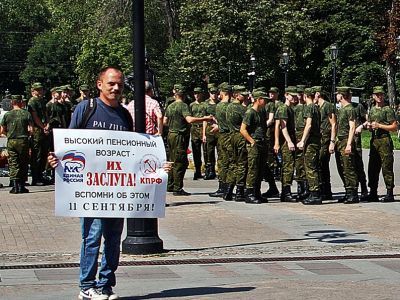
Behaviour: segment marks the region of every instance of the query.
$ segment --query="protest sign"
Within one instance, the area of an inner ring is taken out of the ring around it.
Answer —
[[[121,131],[76,129],[54,129],[54,144],[55,154],[60,161],[56,168],[55,197],[55,213],[59,216],[86,217],[154,218],[165,217],[165,204],[167,184],[167,173],[161,168],[166,159],[165,149],[162,138],[145,134]]]

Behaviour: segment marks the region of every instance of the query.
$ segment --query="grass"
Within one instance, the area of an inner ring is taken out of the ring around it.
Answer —
[[[370,144],[371,132],[364,130],[362,133],[362,148],[364,149],[368,149],[370,148]],[[398,137],[397,136],[397,132],[393,132],[392,134],[391,132],[394,148],[396,150],[400,150],[400,141]]]

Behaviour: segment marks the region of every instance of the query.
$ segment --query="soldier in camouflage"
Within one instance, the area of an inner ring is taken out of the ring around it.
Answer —
[[[300,201],[308,197],[309,193],[308,184],[306,179],[306,175],[304,161],[304,157],[302,149],[297,148],[295,154],[295,177],[297,184],[297,200]],[[305,107],[304,93],[305,85],[297,85],[296,87],[298,94],[298,100],[297,104],[293,108],[295,113],[296,133],[296,145],[302,139],[304,131],[305,125],[304,113]]]
[[[247,170],[247,158],[246,141],[240,133],[240,129],[247,107],[246,103],[249,94],[244,86],[237,85],[233,87],[234,99],[227,107],[226,115],[227,123],[229,128],[232,153],[232,162],[229,166],[229,169],[227,177],[227,182],[229,186],[236,185],[236,194],[234,198],[235,201],[245,201],[245,192],[244,194]]]
[[[202,137],[202,124],[198,123],[193,123],[191,126],[191,143],[192,147],[193,159],[195,167],[195,171],[194,175],[193,180],[197,180],[203,178],[201,171],[202,164],[201,153],[201,149],[203,144]],[[202,89],[199,86],[194,89],[194,95],[195,101],[190,104],[189,108],[190,112],[193,117],[203,117],[203,109],[202,105],[203,101],[202,97],[203,93]]]
[[[28,109],[32,116],[33,122],[33,131],[31,143],[31,160],[30,165],[31,167],[32,181],[31,185],[35,185],[42,186],[46,184],[43,175],[47,160],[48,148],[48,141],[47,137],[49,133],[49,126],[47,118],[46,109],[43,97],[43,86],[39,83],[33,83],[31,89],[32,96],[29,100],[28,105]]]
[[[354,139],[356,124],[356,114],[352,105],[351,104],[351,89],[348,87],[337,87],[336,91],[337,91],[336,97],[341,106],[341,107],[338,111],[337,123],[338,127],[337,132],[336,150],[338,153],[340,167],[343,171],[343,179],[346,193],[344,198],[341,200],[346,204],[358,203],[359,199],[357,190],[358,188],[358,177],[355,170],[355,156],[356,148]]]
[[[216,173],[215,169],[216,163],[216,151],[218,143],[218,139],[219,133],[211,131],[216,122],[212,119],[203,123],[203,141],[205,144],[207,159],[206,172],[204,178],[206,180],[211,180],[216,178]],[[218,101],[218,88],[215,84],[211,83],[208,85],[210,98],[206,101],[204,103],[203,107],[205,116],[209,115],[216,116],[216,108]]]
[[[248,156],[247,162],[248,168],[246,180],[246,203],[257,204],[268,201],[267,199],[263,199],[261,195],[261,184],[263,176],[263,168],[265,165],[265,161],[267,153],[266,142],[265,140],[267,115],[265,109],[266,99],[268,99],[268,94],[262,91],[256,90],[258,91],[253,91],[254,102],[251,108],[249,108],[246,112],[241,125],[240,132],[245,139]]]
[[[226,114],[227,109],[230,103],[231,93],[231,87],[228,83],[224,82],[218,86],[220,93],[220,97],[221,101],[217,104],[216,109],[216,115],[215,115],[217,122],[211,132],[219,132],[218,143],[218,168],[219,186],[218,190],[214,193],[208,194],[212,197],[223,197],[224,199],[229,201],[233,199],[233,193],[234,185],[228,184],[227,179],[228,172],[230,163],[232,162],[232,150],[230,142],[230,133],[228,124]]]
[[[305,170],[305,174],[308,184],[310,193],[308,197],[302,200],[304,205],[317,205],[322,204],[322,200],[320,192],[319,156],[320,154],[321,141],[320,124],[320,112],[318,106],[314,102],[314,91],[310,88],[305,88],[305,103],[303,115],[305,122],[305,126],[303,134],[297,145],[298,149],[302,150]]]
[[[394,186],[394,177],[393,166],[394,162],[393,145],[390,133],[392,131],[396,131],[397,127],[397,123],[394,110],[390,106],[385,106],[384,95],[384,90],[382,86],[377,86],[373,88],[373,97],[375,104],[371,109],[369,113],[367,127],[372,133],[370,144],[370,154],[368,166],[368,184],[370,188],[369,201],[373,202],[378,201],[378,196],[377,191],[379,179],[379,174],[381,169],[387,190],[387,195],[380,199],[383,202],[393,202],[394,200],[393,190]]]
[[[331,155],[335,152],[336,125],[336,121],[335,106],[331,103],[325,100],[325,96],[323,92],[321,86],[313,86],[312,89],[314,93],[314,101],[318,106],[320,111],[321,119],[320,132],[321,130],[321,146],[319,158],[319,168],[321,184],[321,198],[324,200],[331,200],[333,199],[331,187],[330,172],[330,168],[329,164]]]
[[[290,86],[285,89],[285,101],[284,105],[279,106],[275,114],[275,120],[278,120],[275,127],[275,141],[274,150],[276,154],[281,150],[282,156],[282,172],[281,176],[282,190],[280,198],[282,202],[296,202],[296,200],[291,193],[291,185],[293,180],[295,163],[296,138],[295,127],[295,115],[293,110],[293,106],[297,100],[297,90],[295,86]]]
[[[21,95],[12,95],[12,105],[13,109],[5,114],[1,122],[1,134],[6,134],[7,138],[7,148],[8,154],[9,172],[12,188],[9,192],[13,194],[23,193],[27,193],[30,191],[25,188],[25,181],[28,175],[29,153],[29,141],[28,139],[32,130],[33,121],[29,112],[21,108],[23,104],[22,97]]]
[[[189,108],[187,104],[183,102],[185,94],[185,90],[182,84],[174,84],[174,93],[175,101],[168,106],[164,118],[164,124],[169,126],[168,138],[169,156],[170,161],[174,163],[172,172],[169,173],[168,187],[168,191],[172,191],[174,196],[186,196],[191,194],[183,190],[183,180],[188,165],[187,150],[189,142],[188,138],[189,124],[196,122],[201,122],[211,120],[213,117],[192,117],[190,114]]]

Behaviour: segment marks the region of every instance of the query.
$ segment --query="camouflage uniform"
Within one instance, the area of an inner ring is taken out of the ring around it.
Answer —
[[[310,192],[319,192],[320,188],[319,161],[319,157],[321,144],[320,121],[320,113],[318,108],[315,104],[311,103],[304,106],[304,117],[305,123],[308,118],[312,118],[312,123],[308,138],[305,143],[303,152],[304,160],[305,173],[306,177],[309,187]]]
[[[237,186],[236,195],[236,200],[244,201],[244,189],[246,179],[247,169],[247,158],[246,143],[244,138],[240,133],[240,127],[244,116],[247,109],[238,100],[234,100],[228,105],[226,113],[227,121],[230,133],[230,140],[232,152],[232,157],[233,161],[229,166],[228,174],[226,179],[228,184]],[[238,193],[239,193],[242,198],[238,199]]]
[[[340,167],[343,171],[343,179],[345,188],[347,193],[357,193],[358,183],[358,178],[355,169],[355,152],[356,152],[354,139],[351,145],[352,149],[352,153],[348,155],[344,153],[347,143],[350,128],[349,121],[355,121],[356,117],[355,112],[352,105],[350,104],[338,110],[337,125],[338,125],[336,150],[338,153]]]
[[[369,196],[368,195],[366,180],[366,175],[364,170],[364,166],[362,158],[362,139],[361,134],[355,134],[355,145],[356,149],[355,156],[355,164],[356,168],[355,169],[358,177],[358,181],[361,186],[361,193],[363,197]],[[358,103],[351,103],[354,109],[356,114],[356,127],[362,125],[366,120],[366,115],[367,113],[363,105]]]
[[[193,157],[195,168],[195,175],[196,173],[199,179],[201,176],[201,168],[202,164],[201,153],[201,149],[203,144],[202,139],[202,123],[193,123],[190,130],[191,136],[191,141]],[[202,103],[192,102],[189,107],[191,115],[194,117],[203,117],[203,107]]]
[[[382,172],[386,187],[389,190],[393,190],[394,186],[394,177],[393,166],[394,162],[393,145],[390,133],[388,131],[381,129],[372,130],[372,136],[370,142],[370,154],[368,168],[368,177],[369,181],[368,184],[371,190],[371,193],[377,192],[379,178],[379,174],[382,168]],[[381,108],[375,107],[371,108],[368,118],[368,122],[377,122],[381,124],[390,125],[396,120],[395,111],[387,105]]]
[[[295,153],[295,179],[297,182],[297,191],[298,199],[301,200],[307,197],[309,193],[306,177],[304,161],[304,155],[302,150],[296,148]],[[304,116],[305,104],[299,103],[292,108],[295,114],[295,119],[296,139],[294,142],[295,146],[300,141],[302,137],[304,132],[305,122]]]
[[[168,137],[169,157],[170,161],[174,162],[173,169],[169,174],[168,189],[169,191],[180,192],[183,188],[183,181],[186,170],[188,166],[187,150],[189,125],[185,119],[190,113],[188,105],[180,101],[175,101],[167,107],[165,115],[168,119],[168,124],[169,128]]]
[[[263,174],[263,167],[265,163],[267,152],[265,139],[266,125],[266,112],[264,108],[263,108],[258,111],[252,108],[249,108],[246,113],[244,117],[242,122],[247,125],[247,130],[250,136],[254,139],[255,143],[256,144],[252,145],[246,141],[246,147],[248,155],[247,162],[248,168],[246,180],[246,186],[247,190],[254,189],[254,192],[257,198],[261,197],[260,191]]]
[[[218,167],[219,178],[223,183],[227,183],[227,178],[229,166],[232,161],[231,156],[232,158],[232,149],[230,145],[230,133],[228,124],[226,114],[227,109],[230,103],[228,102],[221,102],[217,104],[216,111],[216,118],[218,122],[219,131],[218,144],[218,150],[219,148],[218,157],[219,162]]]
[[[281,182],[283,188],[291,186],[293,180],[295,163],[295,152],[289,150],[288,145],[281,132],[280,137],[280,148],[282,155],[282,169]],[[296,141],[295,124],[295,114],[293,108],[285,104],[281,106],[280,105],[275,114],[275,120],[285,120],[288,132],[291,139],[294,145]]]
[[[48,139],[42,128],[38,127],[34,122],[33,133],[31,141],[31,162],[30,162],[32,177],[32,182],[34,186],[37,182],[43,182],[42,174],[44,170],[47,161],[48,147]],[[31,114],[34,112],[36,113],[38,117],[44,125],[47,123],[46,108],[43,99],[35,97],[31,97],[28,103],[28,109]]]
[[[331,190],[330,171],[330,167],[329,165],[331,154],[329,151],[329,147],[331,142],[331,133],[332,127],[329,119],[335,112],[335,108],[333,104],[326,101],[324,101],[322,105],[319,107],[321,118],[320,133],[321,131],[321,147],[319,156],[321,187],[321,191],[324,197],[332,198]]]
[[[13,109],[5,114],[0,125],[7,127],[7,145],[9,169],[9,173],[10,179],[13,185],[13,188],[16,193],[24,192],[28,192],[24,187],[28,175],[29,153],[29,137],[28,126],[32,125],[33,123],[31,116],[25,109]]]
[[[215,123],[212,121],[208,121],[206,127],[206,144],[205,144],[207,160],[206,173],[205,179],[215,179],[216,152],[216,148],[218,152],[218,139],[219,133],[215,133],[211,132],[212,126]],[[204,115],[207,116],[211,115],[214,116],[216,115],[216,109],[217,103],[211,103],[211,100],[207,100],[209,101],[204,102]]]

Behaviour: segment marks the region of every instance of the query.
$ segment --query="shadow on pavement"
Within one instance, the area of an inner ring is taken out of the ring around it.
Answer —
[[[214,249],[229,248],[260,245],[267,244],[272,244],[302,241],[313,240],[332,244],[336,243],[341,244],[349,243],[347,244],[356,243],[360,243],[369,241],[364,239],[347,239],[347,237],[353,237],[357,235],[361,235],[368,234],[368,232],[349,233],[345,231],[341,230],[336,230],[327,230],[309,231],[305,233],[305,238],[284,239],[272,241],[267,241],[252,243],[248,243],[229,245],[225,245],[209,247],[197,248],[175,249],[166,249],[166,252],[174,252],[197,251],[211,250]]]
[[[255,289],[255,287],[242,287],[232,288],[210,287],[198,287],[194,288],[188,288],[165,290],[158,293],[154,293],[142,296],[122,297],[119,299],[124,300],[130,300],[151,299],[155,299],[171,297],[180,297],[199,296],[220,294],[225,293],[229,293],[246,292]]]
[[[217,204],[223,201],[186,201],[184,202],[176,202],[168,203],[167,202],[166,207],[177,206],[190,205],[207,204]]]

